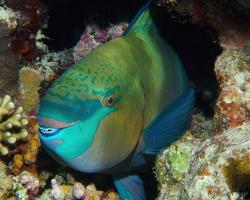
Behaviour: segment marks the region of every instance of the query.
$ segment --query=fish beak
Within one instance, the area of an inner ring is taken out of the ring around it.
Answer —
[[[60,135],[62,132],[66,132],[63,130],[70,128],[70,127],[75,125],[81,121],[76,121],[76,122],[65,124],[67,123],[57,122],[57,124],[63,124],[63,127],[57,128],[48,128],[41,125],[39,126],[40,138],[43,144],[50,150],[54,150],[58,147],[64,143],[64,141],[63,137],[60,137]]]

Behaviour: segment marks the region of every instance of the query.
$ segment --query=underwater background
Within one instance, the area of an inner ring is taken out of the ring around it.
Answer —
[[[179,199],[204,200],[215,199],[246,200],[250,199],[250,127],[249,123],[250,99],[250,3],[246,0],[158,0],[152,7],[152,16],[162,36],[173,48],[177,53],[182,61],[196,96],[196,104],[190,127],[185,133],[182,138],[168,146],[157,157],[152,171],[141,174],[143,178],[148,199]],[[93,49],[121,36],[128,27],[130,22],[139,10],[148,1],[142,0],[135,1],[127,0],[118,1],[46,0],[0,0],[0,89],[1,93],[0,112],[0,199],[7,200],[21,199],[26,200],[38,199],[42,200],[53,199],[120,199],[110,176],[103,174],[87,174],[78,172],[58,164],[43,149],[40,142],[37,118],[40,100],[54,81],[73,64],[87,56]]]

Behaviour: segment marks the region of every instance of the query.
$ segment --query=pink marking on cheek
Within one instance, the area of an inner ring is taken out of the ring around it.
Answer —
[[[78,121],[70,123],[67,123],[59,121],[53,119],[47,118],[38,117],[37,122],[38,120],[38,123],[42,126],[53,128],[63,128],[71,126],[78,122]]]

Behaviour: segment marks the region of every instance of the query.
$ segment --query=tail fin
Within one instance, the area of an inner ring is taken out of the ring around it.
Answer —
[[[146,29],[151,27],[153,23],[153,21],[150,14],[149,9],[150,5],[156,0],[149,0],[146,5],[143,6],[137,13],[131,22],[128,28],[123,34],[124,35],[126,35],[131,32],[135,32],[139,29]]]

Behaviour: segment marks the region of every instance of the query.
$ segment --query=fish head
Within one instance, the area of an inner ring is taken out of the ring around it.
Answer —
[[[114,59],[109,59],[106,57],[97,56],[88,56],[83,60],[73,66],[54,82],[47,92],[45,96],[41,101],[39,111],[38,122],[40,126],[40,138],[46,150],[51,154],[63,161],[68,165],[75,169],[86,172],[96,172],[105,170],[114,166],[129,156],[135,148],[138,142],[143,127],[144,93],[139,80],[135,75],[129,76],[122,65],[118,66]]]

